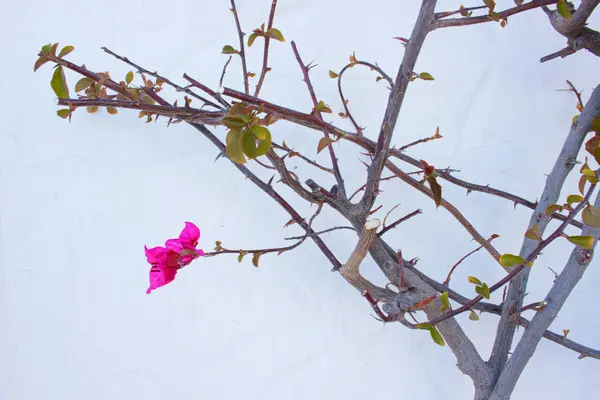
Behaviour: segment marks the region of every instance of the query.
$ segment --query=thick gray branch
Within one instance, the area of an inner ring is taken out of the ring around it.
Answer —
[[[582,235],[595,237],[594,243],[590,251],[580,247],[574,248],[565,267],[554,283],[545,300],[547,304],[544,309],[536,313],[501,374],[489,399],[494,400],[508,400],[520,375],[530,359],[543,335],[555,318],[574,288],[582,277],[593,256],[593,250],[600,234],[600,229],[593,228],[585,226]],[[598,194],[595,201],[595,206],[600,208],[600,194]]]
[[[597,86],[592,93],[579,118],[572,126],[553,168],[547,178],[545,187],[535,210],[529,222],[529,227],[538,224],[541,233],[543,233],[550,219],[545,215],[545,210],[549,205],[557,202],[566,178],[575,165],[576,158],[586,135],[590,130],[592,121],[600,114],[600,86]],[[516,327],[510,320],[510,315],[522,307],[530,269],[526,268],[510,282],[502,314],[497,330],[496,337],[489,363],[495,375],[499,376],[506,362],[512,343]],[[519,254],[526,259],[537,245],[536,241],[525,238]]]

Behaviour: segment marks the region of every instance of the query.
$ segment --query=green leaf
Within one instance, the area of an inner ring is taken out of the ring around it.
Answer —
[[[244,153],[251,159],[257,158],[257,149],[255,140],[253,135],[250,129],[245,129],[242,133],[241,143]]]
[[[56,43],[52,45],[50,50],[50,54],[54,56],[56,56],[56,51],[58,47],[59,43]]]
[[[485,298],[488,299],[490,298],[490,293],[489,288],[486,283],[482,283],[484,284],[481,286],[477,286],[475,287],[475,291],[480,295]]]
[[[243,259],[243,257],[248,253],[241,250],[240,251],[238,257],[238,262],[241,263]]]
[[[563,207],[557,204],[552,204],[547,207],[545,211],[545,215],[548,216],[555,212],[559,212],[563,210]]]
[[[267,154],[271,147],[272,139],[270,131],[267,128],[261,127],[262,128],[261,132],[266,135],[265,139],[264,139],[260,141],[259,142],[257,146],[257,157],[260,156]]]
[[[541,234],[540,229],[538,224],[537,223],[527,230],[524,236],[529,239],[538,241],[541,240]]]
[[[434,77],[430,74],[426,72],[423,72],[418,75],[422,80],[427,80],[429,81],[434,80]]]
[[[131,71],[129,71],[126,75],[125,79],[127,84],[129,85],[133,80],[134,78],[134,73]]]
[[[560,0],[557,4],[557,10],[560,15],[564,18],[569,20],[572,19],[572,15],[568,5],[567,4],[565,0]]]
[[[266,128],[262,126],[258,125],[253,125],[251,129],[255,137],[259,140],[263,140],[267,139],[268,136],[270,136],[270,131]]]
[[[433,325],[429,323],[420,323],[415,325],[416,329],[429,330],[433,329]]]
[[[599,181],[596,175],[595,171],[592,170],[588,168],[583,168],[581,172],[587,179],[587,180],[593,184],[595,184],[599,182]]]
[[[71,110],[69,109],[59,109],[61,110],[57,110],[57,115],[62,118],[64,119],[68,118],[71,113]]]
[[[236,129],[245,127],[248,123],[238,116],[234,117],[227,117],[223,118],[222,123],[227,127],[231,129]]]
[[[432,338],[435,343],[441,346],[445,346],[445,342],[442,336],[439,332],[435,327],[432,327],[429,331]]]
[[[44,55],[40,56],[34,65],[34,73],[38,69],[43,65],[49,61]]]
[[[332,110],[326,105],[325,105],[323,101],[319,101],[317,105],[315,107],[313,112],[316,114],[320,112],[325,113],[332,113]]]
[[[593,131],[598,135],[600,135],[600,116],[597,116],[592,122],[591,126]]]
[[[254,253],[253,252],[252,262],[255,267],[258,267],[259,265],[259,260],[260,256],[264,253],[258,252]]]
[[[584,197],[580,195],[572,194],[574,195],[569,195],[567,198],[567,203],[570,205],[574,203],[578,203],[584,201]]]
[[[427,179],[428,182],[432,192],[434,201],[436,205],[436,208],[440,206],[441,205],[442,197],[442,189],[441,187],[433,175],[430,175]]]
[[[522,264],[526,261],[523,258],[517,255],[509,254],[504,254],[499,258],[499,262],[502,266],[506,267],[517,266]]]
[[[480,285],[482,285],[482,282],[477,278],[472,276],[468,276],[468,281],[473,284]]]
[[[582,219],[585,224],[591,227],[596,228],[600,228],[600,208],[594,206],[588,205],[582,212]]]
[[[479,317],[475,311],[471,310],[470,311],[469,319],[475,321],[479,320]]]
[[[74,50],[74,46],[69,45],[62,48],[58,56],[58,58],[61,58],[67,55],[73,51]]]
[[[571,242],[579,246],[589,250],[593,246],[594,242],[594,237],[592,236],[570,236],[566,238]]]
[[[282,34],[278,29],[274,28],[271,28],[267,30],[266,35],[271,38],[277,40],[281,42],[285,42],[284,36]]]
[[[440,300],[442,304],[440,311],[442,313],[446,310],[450,308],[448,294],[447,290],[440,295]]]
[[[50,52],[52,45],[51,43],[48,44],[43,46],[41,50],[43,55],[46,56],[47,56],[51,53]]]
[[[114,115],[118,113],[118,109],[114,107],[109,106],[105,108],[107,109],[106,110],[109,114]]]
[[[317,148],[317,154],[319,153],[329,145],[334,142],[336,141],[332,139],[327,137],[322,137],[319,141]]]
[[[239,129],[231,129],[228,133],[226,137],[226,153],[229,158],[234,162],[239,164],[243,164],[247,162],[243,152],[241,143],[242,133]]]
[[[84,77],[77,82],[75,86],[75,92],[79,92],[88,88],[89,87],[90,87],[93,82],[90,78],[88,78]]]
[[[87,107],[86,108],[87,112],[90,113],[94,113],[98,111],[98,106],[89,106]]]
[[[233,47],[229,45],[225,45],[222,50],[222,54],[236,54],[239,52],[233,48]]]
[[[248,42],[248,47],[251,47],[255,40],[259,35],[255,33],[253,33],[249,35]]]
[[[69,98],[69,91],[66,83],[66,79],[64,74],[63,67],[59,66],[60,67],[56,68],[51,81],[51,86],[58,98]]]
[[[329,77],[333,79],[339,78],[338,77],[339,75],[333,71],[330,70],[329,73]]]

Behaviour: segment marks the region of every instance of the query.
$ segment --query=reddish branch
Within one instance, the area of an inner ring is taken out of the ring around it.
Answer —
[[[298,51],[295,43],[293,40],[291,44],[293,51],[303,74],[304,80],[306,84],[314,106],[316,108],[318,101],[312,84],[309,75],[310,67],[304,64]],[[345,187],[343,178],[339,166],[338,161],[331,142],[327,146],[329,152],[335,177],[340,191],[345,197]],[[331,139],[327,130],[323,130],[324,137]],[[321,112],[317,112],[316,115],[320,120],[323,120]]]
[[[490,15],[482,15],[484,16],[468,17],[447,19],[443,19],[443,16],[438,17],[434,23],[434,29],[461,26],[471,25],[495,21]],[[557,3],[559,0],[535,0],[497,13],[499,19],[504,19],[510,16],[526,11],[548,5]],[[461,11],[454,11],[453,14]],[[439,14],[445,14],[444,12]]]
[[[334,172],[332,169],[325,167],[310,159],[306,157],[300,153],[292,149],[283,146],[273,142],[272,145],[275,148],[284,151],[286,151],[286,155],[290,158],[294,157],[298,157],[309,164],[317,168],[329,173],[334,174]]]
[[[459,265],[466,259],[470,256],[483,248],[483,246],[479,246],[479,247],[471,251],[464,256],[457,262],[453,265],[448,274],[447,277],[443,283],[445,285],[449,285],[451,277],[452,274]],[[493,235],[487,240],[490,242],[494,239],[500,236],[496,235]]]
[[[379,237],[383,236],[385,233],[398,226],[398,225],[415,216],[422,213],[422,210],[418,209],[406,215],[387,226],[384,226],[383,228],[378,234]]]
[[[239,54],[241,58],[243,76],[244,88],[245,93],[249,95],[249,81],[248,83],[249,78],[247,68],[245,53],[244,33],[242,32],[238,14],[236,6],[234,0],[231,0],[231,10],[234,16],[237,31],[239,39],[239,43],[240,47]]]
[[[255,97],[259,94],[263,84],[266,75],[270,68],[268,68],[268,57],[270,40],[270,36],[264,35],[265,44],[264,42],[263,62],[261,72],[259,79],[254,95]],[[275,14],[275,10],[277,5],[277,0],[273,0],[270,11],[269,18],[267,26],[267,31],[272,28]]]

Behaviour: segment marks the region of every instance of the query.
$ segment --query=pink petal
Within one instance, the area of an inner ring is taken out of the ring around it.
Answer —
[[[160,263],[164,261],[166,257],[168,250],[164,247],[159,246],[149,249],[145,246],[144,245],[145,251],[145,253],[148,263],[152,264],[152,265]]]
[[[177,273],[177,268],[166,268],[152,267],[150,271],[150,285],[146,292],[148,294],[152,291],[169,283],[173,281]]]
[[[166,241],[165,245],[168,250],[176,252],[179,252],[183,250],[184,246],[181,242],[180,239],[170,239]]]
[[[194,224],[190,222],[185,222],[185,227],[182,231],[179,237],[180,241],[184,247],[191,247],[195,248],[199,240],[200,236],[200,231],[198,227]]]

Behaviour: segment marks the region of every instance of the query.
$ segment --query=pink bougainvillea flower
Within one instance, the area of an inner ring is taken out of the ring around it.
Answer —
[[[159,246],[149,249],[145,246],[145,252],[147,260],[151,265],[150,276],[150,285],[146,293],[150,292],[173,281],[177,273],[178,269],[190,264],[193,260],[206,254],[202,250],[196,248],[200,235],[200,231],[197,226],[190,222],[186,222],[185,226],[178,239],[171,239],[167,240],[164,247]]]

